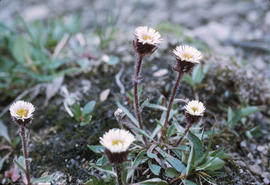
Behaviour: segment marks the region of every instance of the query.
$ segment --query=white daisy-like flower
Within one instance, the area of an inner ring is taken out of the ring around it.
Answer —
[[[186,112],[191,115],[196,116],[202,116],[205,111],[206,108],[205,107],[202,102],[195,100],[193,100],[189,102],[188,103],[185,107]]]
[[[139,26],[141,27],[137,27],[135,31],[135,36],[138,40],[138,42],[142,42],[140,43],[145,44],[156,45],[162,41],[160,33],[156,31],[152,28],[145,26]]]
[[[26,119],[32,118],[33,114],[34,110],[35,112],[35,107],[29,102],[24,101],[20,100],[18,101],[17,101],[11,105],[9,110],[12,117],[17,118],[15,119],[19,119],[23,121]]]
[[[185,61],[193,63],[200,63],[200,61],[203,57],[202,53],[200,51],[193,47],[186,45],[179,45],[181,46],[177,46],[173,51],[173,52],[176,56],[176,57],[182,61]]]
[[[131,144],[135,139],[133,135],[128,131],[123,129],[111,129],[102,136],[104,137],[100,137],[100,143],[107,149],[112,153],[117,153],[126,152]]]

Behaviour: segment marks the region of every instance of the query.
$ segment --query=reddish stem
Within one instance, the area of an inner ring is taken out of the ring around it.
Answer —
[[[166,128],[168,123],[170,112],[173,102],[174,98],[175,98],[176,92],[180,83],[181,80],[184,73],[182,72],[178,72],[178,77],[176,81],[173,89],[172,94],[170,98],[169,103],[167,110],[165,122],[163,128],[164,126],[164,129],[162,133],[162,135],[163,137],[165,133],[166,135],[167,128]]]
[[[22,140],[23,151],[24,155],[25,163],[25,167],[26,173],[25,171],[27,181],[27,185],[31,185],[31,183],[29,169],[28,155],[27,150],[27,144],[25,134],[25,128],[26,127],[22,126],[20,128],[20,133]]]
[[[122,181],[121,168],[120,164],[115,164],[115,167],[117,175],[118,185],[123,185]]]
[[[139,54],[138,53],[138,57],[136,62],[136,66],[134,78],[134,94],[135,108],[136,114],[138,121],[140,129],[144,130],[143,129],[143,126],[140,112],[139,108],[138,91],[138,84],[140,71],[143,57],[143,55]],[[144,135],[143,137],[143,139],[146,145],[147,141]]]
[[[177,147],[181,142],[191,127],[193,125],[189,123],[188,124],[184,132],[184,133],[180,138],[176,144]]]

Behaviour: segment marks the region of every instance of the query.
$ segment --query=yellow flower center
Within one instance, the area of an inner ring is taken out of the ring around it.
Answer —
[[[118,145],[119,143],[123,145],[124,145],[124,141],[122,140],[116,140],[118,139],[112,141],[112,146]]]
[[[191,109],[195,112],[197,112],[199,109],[196,107],[192,107]]]
[[[21,119],[24,115],[24,117],[27,117],[28,111],[26,109],[22,108],[20,110],[19,108],[16,112],[16,113]]]
[[[185,53],[184,52],[183,56],[188,59],[191,59],[193,56],[191,54]]]
[[[152,37],[148,35],[144,35],[142,36],[143,40],[152,39]]]

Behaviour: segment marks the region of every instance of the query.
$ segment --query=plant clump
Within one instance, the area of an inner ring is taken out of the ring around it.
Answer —
[[[267,79],[256,69],[250,66],[244,66],[240,63],[234,62],[230,59],[225,57],[210,57],[208,62],[212,65],[207,75],[206,83],[208,84],[204,90],[209,94],[209,92],[215,96],[208,96],[208,98],[215,99],[220,102],[225,102],[229,99],[244,103],[250,105],[265,105],[270,100],[269,87],[269,83]]]
[[[92,175],[87,184],[105,183],[116,184],[120,185],[133,183],[144,184],[160,184],[164,185],[184,183],[185,184],[196,184],[190,178],[198,183],[211,182],[216,183],[214,179],[218,172],[225,164],[224,159],[229,158],[222,148],[212,151],[211,147],[213,135],[213,130],[206,133],[200,128],[206,108],[204,104],[196,99],[191,101],[181,101],[186,104],[180,107],[174,100],[183,75],[192,71],[202,58],[202,53],[194,47],[183,45],[178,46],[174,51],[176,63],[173,69],[178,74],[166,108],[160,101],[158,104],[151,103],[146,100],[140,101],[140,97],[138,91],[141,81],[140,73],[142,61],[145,55],[151,55],[157,48],[157,44],[161,41],[159,33],[152,28],[144,27],[138,27],[135,31],[135,39],[133,43],[134,50],[137,55],[137,60],[135,61],[134,90],[130,97],[134,106],[136,117],[125,107],[117,100],[118,110],[114,113],[121,129],[113,129],[104,134],[100,141],[101,145],[87,145],[93,152],[103,155],[94,163],[90,163],[90,166],[98,171],[100,175]],[[143,107],[148,107],[153,109],[157,109],[162,111],[160,119],[155,118],[156,126],[153,130],[146,129],[144,124],[150,121],[143,118],[141,114]],[[186,121],[186,129],[183,128],[179,122]],[[205,138],[209,140],[205,150],[204,143]],[[123,127],[129,128],[130,132],[123,129]],[[181,108],[185,110],[184,113],[180,112]],[[144,93],[142,88],[140,94]]]

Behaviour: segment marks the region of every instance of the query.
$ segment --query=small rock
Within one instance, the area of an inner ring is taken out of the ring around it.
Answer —
[[[265,184],[270,184],[270,180],[268,178],[264,178],[263,180]]]
[[[270,178],[270,173],[268,172],[263,172],[261,176],[264,178]]]
[[[110,89],[107,89],[103,91],[102,92],[100,95],[100,101],[102,102],[106,100],[107,100],[108,97],[110,93]]]
[[[261,145],[257,147],[257,150],[262,153],[266,155],[268,151],[268,149],[267,145]]]
[[[114,115],[118,121],[121,121],[125,116],[125,114],[122,109],[118,108],[114,113]]]
[[[240,145],[240,146],[244,148],[247,147],[246,141],[245,140],[241,142]]]
[[[51,175],[51,184],[54,185],[59,185],[59,184],[63,185],[67,185],[67,176],[63,173],[59,171],[57,171],[52,174]]]
[[[167,69],[161,69],[157,71],[152,75],[155,77],[160,77],[165,75],[169,72],[168,71]]]
[[[242,167],[246,167],[246,163],[245,163],[242,161],[237,161],[237,164]]]
[[[264,23],[266,27],[270,27],[270,12],[268,12],[265,16],[265,22]]]
[[[260,159],[256,159],[256,164],[258,164],[258,165],[262,163],[262,160]]]
[[[103,62],[109,62],[110,59],[108,55],[103,55],[101,59]]]
[[[247,157],[251,159],[252,160],[254,160],[254,158],[252,154],[250,153],[248,153]]]
[[[250,146],[251,151],[256,150],[256,144],[252,143]]]
[[[213,47],[217,46],[218,44],[217,40],[218,41],[222,42],[228,39],[231,35],[230,36],[230,31],[231,31],[229,27],[223,24],[216,22],[210,22],[210,23],[204,26],[196,28],[192,33],[193,34],[198,37],[204,41],[209,45]]]
[[[260,167],[257,165],[249,165],[248,167],[252,173],[256,174],[257,175],[261,175],[262,171]]]
[[[38,20],[46,18],[47,15],[49,15],[49,11],[47,7],[44,5],[34,5],[36,6],[32,6],[26,9],[23,13],[24,16],[23,16],[26,22],[30,22],[36,20]]]

